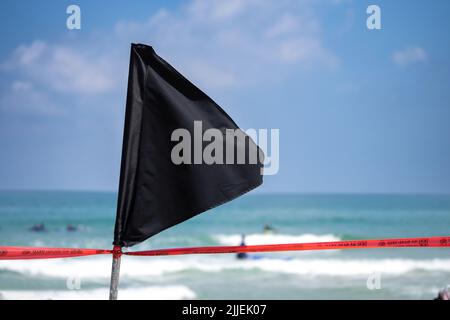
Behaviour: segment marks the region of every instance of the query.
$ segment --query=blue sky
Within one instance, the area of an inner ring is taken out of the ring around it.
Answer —
[[[256,192],[355,192],[450,193],[450,22],[447,17],[450,10],[450,2],[444,0],[426,1],[301,0],[261,1],[102,1],[2,1],[0,27],[0,189],[40,189],[117,190],[130,42],[147,43],[219,103],[242,128],[280,128],[280,170],[277,175],[266,177],[265,184]],[[66,7],[75,3],[81,7],[82,30],[66,29]],[[382,30],[368,30],[366,9],[369,4],[379,4],[382,14]]]

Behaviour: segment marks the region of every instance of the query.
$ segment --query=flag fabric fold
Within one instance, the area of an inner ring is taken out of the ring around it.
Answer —
[[[121,167],[117,212],[113,244],[127,247],[139,243],[163,230],[186,220],[196,215],[233,199],[262,184],[262,152],[250,138],[242,132],[221,107],[156,54],[152,47],[140,44],[132,44],[131,50]],[[206,161],[202,156],[212,141],[227,152],[219,153],[219,147],[210,153],[215,161]],[[229,141],[226,139],[229,129],[245,136],[244,142],[234,139],[231,149],[227,149]],[[189,147],[182,150],[177,149],[181,144],[190,142]],[[235,161],[241,154],[245,155],[245,162]],[[250,161],[251,154],[256,151],[257,161]],[[210,128],[216,131],[205,139],[206,133]],[[182,135],[176,135],[174,140],[174,132],[181,129]],[[184,161],[174,160],[174,154]]]

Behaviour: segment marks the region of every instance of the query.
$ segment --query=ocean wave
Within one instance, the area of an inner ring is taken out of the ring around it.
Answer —
[[[41,290],[37,291],[19,290],[8,290],[0,291],[0,299],[11,300],[95,300],[103,300],[107,299],[109,294],[108,289],[81,289],[79,290]],[[121,288],[118,296],[119,300],[138,300],[142,299],[149,300],[169,300],[192,299],[196,298],[196,294],[189,287],[178,285],[174,285],[172,286],[156,286],[133,288]]]
[[[366,276],[373,273],[378,273],[388,275],[397,275],[419,270],[433,272],[450,272],[450,259],[415,260],[399,259],[384,259],[374,260],[370,259],[362,260],[317,259],[305,260],[296,259],[287,261],[279,260],[266,260],[251,262],[244,268],[251,269],[257,269],[268,272],[277,272],[301,275],[310,276],[341,276],[345,277]]]
[[[212,257],[201,256],[180,258],[170,257],[159,258],[153,257],[146,258],[140,257],[124,257],[121,268],[121,276],[137,279],[142,279],[174,274],[182,272],[205,272],[209,273],[240,270],[244,272],[254,271],[291,274],[302,276],[336,276],[351,277],[362,276],[377,272],[388,275],[397,275],[415,271],[438,272],[450,272],[450,259],[426,259],[422,260],[408,259],[347,259],[325,258],[296,258],[288,259],[282,258],[278,255],[263,255],[258,258],[241,261],[234,258],[234,256]],[[84,279],[101,279],[108,278],[110,274],[110,260],[105,257],[92,259],[87,258],[71,259],[24,261],[0,261],[0,270],[11,271],[33,276],[41,276],[65,278],[75,276]]]
[[[321,235],[309,234],[294,235],[280,234],[249,234],[245,236],[245,241],[247,245],[273,244],[294,243],[302,243],[321,242],[338,241],[342,239],[332,234],[325,234]],[[239,245],[241,241],[241,234],[233,234],[229,235],[217,235],[213,237],[222,244],[227,245]]]

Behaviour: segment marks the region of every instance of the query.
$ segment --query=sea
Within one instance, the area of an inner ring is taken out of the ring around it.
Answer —
[[[234,254],[146,257],[122,256],[119,292],[119,299],[421,299],[430,300],[435,298],[440,290],[450,284],[450,248],[401,248],[269,253],[250,255],[248,259],[238,260]],[[450,195],[316,194],[256,194],[244,196],[160,233],[141,244],[131,247],[128,251],[163,248],[196,246],[239,245],[244,233],[247,245],[404,237],[450,236]],[[1,191],[0,196],[0,246],[36,246],[110,249],[112,244],[117,194],[105,192]],[[107,255],[63,259],[0,261],[0,299],[107,299],[111,269],[111,257]],[[44,224],[44,231],[38,232],[29,229],[36,224]],[[272,228],[272,232],[263,231],[266,224]],[[67,225],[75,227],[76,231],[67,231]]]

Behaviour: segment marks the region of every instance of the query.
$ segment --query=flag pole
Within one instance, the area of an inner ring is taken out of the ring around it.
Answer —
[[[113,248],[112,266],[111,277],[110,287],[109,300],[117,300],[120,271],[120,266],[122,251],[120,246],[115,245]]]

